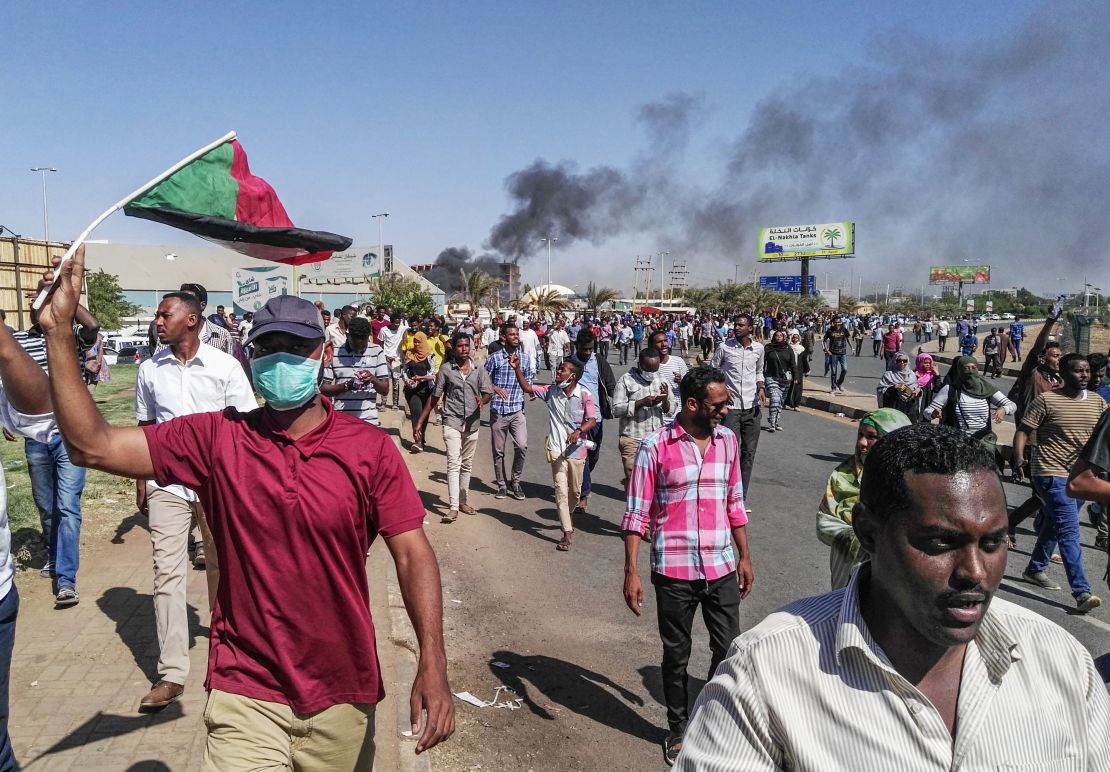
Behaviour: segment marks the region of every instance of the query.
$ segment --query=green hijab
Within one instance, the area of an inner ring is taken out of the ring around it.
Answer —
[[[968,372],[964,369],[967,364],[978,364],[974,358],[969,356],[962,356],[956,359],[945,378],[945,383],[950,386],[950,390],[955,389],[974,397],[988,400],[998,389],[987,381],[977,372]]]
[[[829,478],[825,493],[818,507],[817,530],[820,540],[831,547],[830,562],[832,585],[833,589],[845,586],[855,565],[860,561],[860,544],[851,527],[854,506],[859,502],[862,468],[857,466],[855,452],[850,457],[837,466]],[[869,413],[860,420],[859,427],[871,426],[882,436],[912,423],[903,412],[889,408],[883,408]]]
[[[911,421],[904,412],[891,408],[882,408],[869,413],[860,420],[860,427],[867,425],[872,426],[882,437],[896,429],[911,425]]]

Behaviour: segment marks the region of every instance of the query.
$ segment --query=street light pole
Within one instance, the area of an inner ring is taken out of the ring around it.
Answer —
[[[379,238],[379,247],[378,254],[380,270],[384,276],[385,270],[384,246],[382,226],[383,220],[389,216],[390,212],[384,212],[372,215],[372,219],[377,219]]]
[[[49,243],[48,205],[48,201],[46,175],[47,172],[57,172],[55,167],[34,167],[29,170],[40,173],[41,181],[43,204],[44,234],[44,241]]]
[[[548,237],[546,238],[541,238],[540,241],[542,243],[546,242],[548,255],[547,258],[547,292],[550,293],[552,280],[551,273],[551,254],[553,242],[559,241],[557,237]]]

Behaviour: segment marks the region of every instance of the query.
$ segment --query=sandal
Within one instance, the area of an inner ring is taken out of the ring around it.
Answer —
[[[663,745],[664,751],[664,758],[665,762],[669,767],[674,765],[681,750],[683,738],[680,736],[672,736],[667,737]]]
[[[556,546],[557,551],[569,551],[571,545],[572,537],[568,534],[564,534],[562,539]]]

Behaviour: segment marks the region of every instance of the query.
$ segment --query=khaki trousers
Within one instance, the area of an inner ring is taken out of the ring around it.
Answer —
[[[474,430],[468,433],[463,433],[445,424],[442,429],[447,455],[447,472],[449,503],[449,509],[457,511],[461,503],[466,503],[470,481],[472,465],[477,446],[479,433],[476,423]]]
[[[158,671],[163,680],[184,685],[189,672],[189,646],[191,638],[189,628],[186,594],[189,571],[188,540],[194,521],[204,522],[204,515],[198,502],[190,502],[164,490],[155,488],[148,493],[149,526],[153,550],[154,589],[154,607],[159,649]],[[206,561],[215,564],[216,555],[209,539],[204,539],[206,546]],[[215,594],[209,584],[211,598]]]
[[[571,511],[580,501],[585,465],[585,459],[572,459],[561,456],[551,463],[553,477],[555,500],[562,530],[567,533],[573,531],[571,516]]]
[[[618,440],[618,448],[622,461],[624,473],[624,483],[627,487],[628,480],[630,479],[634,463],[635,456],[643,440],[621,435]]]
[[[211,690],[204,711],[207,740],[202,767],[203,772],[367,772],[373,767],[374,754],[375,706],[340,704],[312,714],[297,714],[286,704],[258,700],[218,690]]]

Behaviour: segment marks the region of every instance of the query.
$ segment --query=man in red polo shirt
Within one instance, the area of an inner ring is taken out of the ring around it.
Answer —
[[[291,296],[274,297],[256,314],[250,336],[254,382],[268,404],[246,414],[235,410],[189,415],[146,427],[111,427],[101,416],[81,381],[71,329],[84,271],[83,248],[61,268],[60,281],[38,317],[45,331],[56,419],[73,462],[126,477],[183,485],[198,492],[217,547],[221,579],[212,614],[205,717],[208,733],[204,770],[280,768],[344,770],[370,769],[374,752],[374,705],[383,698],[364,560],[371,541],[380,533],[395,560],[400,587],[420,643],[420,656],[410,701],[418,754],[447,738],[454,730],[454,714],[446,675],[439,568],[422,529],[424,508],[403,460],[386,432],[337,411],[318,391],[325,334],[320,316],[310,302]]]

